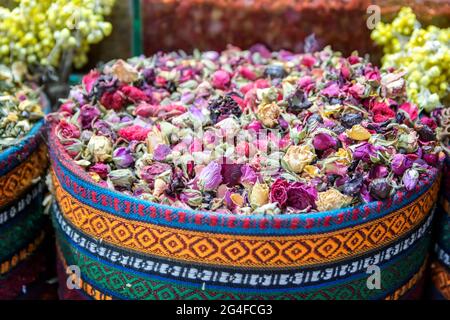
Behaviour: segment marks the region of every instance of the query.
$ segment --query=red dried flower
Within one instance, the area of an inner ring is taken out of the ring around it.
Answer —
[[[375,102],[375,103],[372,109],[374,121],[378,123],[384,122],[391,119],[395,118],[396,113],[385,103],[383,102]]]
[[[126,103],[126,99],[120,91],[116,91],[114,92],[107,92],[103,94],[100,100],[100,103],[107,109],[112,109],[116,111],[120,110],[124,107]]]
[[[145,128],[138,125],[133,125],[133,126],[121,128],[118,132],[119,136],[127,140],[128,141],[134,141],[132,140],[139,141],[144,141],[147,137],[148,133],[152,130],[151,129]]]
[[[91,93],[93,87],[95,83],[100,76],[100,73],[96,70],[94,70],[90,72],[90,73],[83,77],[82,82],[88,94]]]
[[[141,90],[135,87],[131,86],[123,86],[120,90],[127,98],[129,100],[136,103],[137,102],[142,102],[140,101],[149,102],[150,98]]]
[[[285,207],[286,204],[288,199],[288,194],[287,194],[289,186],[289,183],[285,180],[281,179],[277,179],[272,185],[271,187],[270,196],[270,201],[273,202],[278,202],[278,203],[281,208]]]

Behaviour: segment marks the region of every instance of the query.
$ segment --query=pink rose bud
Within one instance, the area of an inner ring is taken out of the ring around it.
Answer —
[[[223,70],[217,70],[213,75],[212,83],[215,88],[221,89],[225,89],[227,88],[229,84],[231,79],[229,73]]]

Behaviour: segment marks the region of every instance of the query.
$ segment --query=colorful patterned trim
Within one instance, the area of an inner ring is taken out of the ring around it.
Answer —
[[[53,128],[50,139],[55,142],[51,145],[50,152],[54,172],[62,184],[64,189],[85,206],[97,209],[102,211],[128,220],[135,220],[141,222],[150,222],[156,225],[173,227],[193,231],[223,234],[254,235],[286,235],[313,234],[331,232],[355,226],[382,218],[396,212],[422,196],[424,193],[429,194],[430,187],[433,200],[439,188],[437,181],[437,169],[430,177],[419,182],[416,189],[410,192],[400,192],[385,202],[378,201],[356,207],[325,212],[305,214],[297,214],[270,216],[262,215],[250,216],[216,214],[216,213],[186,210],[149,202],[114,191],[106,189],[94,182],[88,174],[79,168],[67,154],[59,141],[55,136],[55,128]]]
[[[212,285],[226,285],[234,287],[243,287],[268,289],[314,285],[319,285],[324,282],[335,281],[357,274],[364,274],[369,266],[374,264],[381,266],[408,253],[411,248],[427,234],[432,221],[431,215],[426,222],[406,238],[400,240],[393,245],[382,250],[363,257],[358,257],[354,259],[332,265],[325,265],[313,268],[304,267],[300,269],[280,270],[275,269],[270,271],[266,268],[260,270],[250,269],[221,268],[210,266],[178,263],[177,261],[153,258],[133,252],[124,252],[104,242],[93,239],[78,231],[64,219],[55,203],[53,209],[54,225],[59,235],[69,242],[70,246],[94,258],[101,259],[110,264],[125,268],[135,272],[149,273],[155,276],[175,280],[181,280]]]
[[[90,258],[73,248],[62,239],[58,237],[58,245],[60,252],[60,259],[65,260],[65,265],[76,265],[80,268],[82,281],[96,293],[96,297],[107,297],[107,299],[147,299],[154,300],[183,299],[305,299],[341,300],[354,299],[383,299],[389,296],[396,298],[401,295],[396,291],[406,292],[405,286],[409,287],[414,284],[410,281],[424,266],[424,260],[429,241],[422,243],[403,258],[391,264],[381,272],[381,290],[371,290],[367,288],[367,275],[338,284],[334,283],[311,290],[298,286],[296,291],[282,290],[277,292],[261,290],[251,292],[234,288],[218,289],[214,286],[204,285],[195,285],[180,282],[176,284],[148,278],[144,275],[134,273],[127,270],[105,264],[102,260]]]
[[[42,176],[47,166],[47,149],[45,144],[41,144],[35,152],[30,155],[27,159],[14,169],[3,176],[0,177],[0,208],[19,198],[22,193],[32,184],[34,180]]]
[[[12,203],[8,206],[0,210],[0,228],[7,227],[17,218],[19,218],[26,210],[29,206],[36,208],[41,205],[42,197],[44,190],[44,181],[40,181],[32,186],[25,192],[23,196]]]
[[[10,258],[6,261],[0,262],[0,276],[8,273],[12,270],[21,262],[25,260],[36,251],[45,238],[45,232],[42,231],[35,239],[24,248],[15,254]]]
[[[209,264],[254,267],[262,266],[269,267],[292,267],[328,263],[367,252],[390,244],[420,225],[428,215],[435,201],[437,189],[433,188],[403,209],[383,218],[337,232],[313,235],[288,236],[268,235],[264,237],[201,233],[180,229],[163,227],[153,224],[131,221],[91,208],[80,202],[63,189],[53,174],[53,181],[56,192],[56,199],[66,220],[87,235],[124,249],[154,256],[205,264]]]
[[[436,243],[434,247],[434,251],[438,260],[443,264],[450,270],[450,254],[449,254],[439,246],[440,245]]]
[[[434,288],[440,295],[442,299],[450,300],[450,270],[438,262],[436,261],[431,264],[432,281]]]

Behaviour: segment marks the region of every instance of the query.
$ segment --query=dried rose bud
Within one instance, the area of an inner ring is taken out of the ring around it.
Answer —
[[[360,124],[362,122],[363,118],[361,114],[351,113],[347,113],[342,116],[340,120],[341,120],[342,125],[346,128],[349,129],[356,125]]]
[[[252,189],[250,196],[250,203],[252,207],[253,208],[257,208],[262,206],[268,203],[269,201],[269,187],[265,184],[256,183]]]
[[[93,172],[99,175],[102,179],[106,179],[110,171],[110,167],[108,165],[101,163],[96,163],[96,164],[92,166],[89,168],[89,172]]]
[[[369,186],[369,191],[371,196],[377,200],[381,200],[386,199],[389,195],[392,189],[390,185],[388,183],[386,179],[379,178],[381,179],[376,179],[371,182]]]
[[[434,141],[436,140],[436,136],[435,132],[428,126],[426,125],[421,125],[417,127],[417,130],[421,141],[425,142]]]
[[[241,167],[241,172],[240,183],[245,186],[243,187],[249,188],[255,184],[257,180],[257,176],[253,168],[248,165],[245,165]]]
[[[405,133],[399,135],[397,143],[397,148],[402,149],[403,149],[408,153],[412,153],[416,151],[418,147],[418,139],[417,134],[415,131],[411,131],[409,134]]]
[[[404,155],[399,153],[400,154],[395,154],[391,161],[391,167],[393,172],[397,175],[403,175],[403,174],[406,170],[412,166],[412,162]]]
[[[104,162],[111,159],[112,148],[112,144],[110,140],[106,137],[102,136],[98,136],[94,135],[95,136],[92,136],[88,144],[87,148],[89,152],[93,158],[95,162]]]
[[[127,168],[131,166],[134,162],[134,159],[130,150],[126,147],[120,147],[113,151],[113,157],[112,159],[116,166],[120,168]]]
[[[408,191],[412,191],[416,186],[418,182],[419,178],[419,174],[417,170],[413,169],[408,169],[404,174],[402,180],[403,183]]]
[[[168,155],[172,152],[172,150],[168,145],[164,144],[159,144],[154,151],[153,155],[153,159],[157,161],[164,161]]]
[[[275,127],[278,123],[278,119],[281,113],[281,111],[277,104],[275,102],[271,103],[265,104],[260,104],[258,108],[257,113],[258,118],[266,127],[271,128]]]
[[[346,131],[347,136],[352,139],[358,141],[363,141],[368,140],[371,136],[370,132],[366,129],[360,125],[354,125],[351,129]]]
[[[212,77],[212,83],[215,88],[222,89],[226,89],[230,82],[231,78],[228,72],[223,70],[219,70],[215,72]]]
[[[114,170],[109,173],[108,177],[112,184],[117,187],[123,187],[129,189],[135,179],[133,172],[129,169],[117,169],[119,170]]]
[[[318,193],[318,200],[316,201],[317,209],[320,211],[326,211],[330,210],[337,209],[348,206],[352,202],[353,198],[349,196],[345,195],[341,193],[337,190],[332,188],[326,191]]]
[[[154,183],[154,187],[153,196],[158,197],[163,194],[166,189],[168,185],[163,179],[156,179]]]
[[[204,168],[203,168],[199,175],[198,180],[198,184],[203,188],[206,190],[213,190],[215,189],[221,184],[222,180],[221,169],[222,171],[222,166],[216,162],[211,162]]]
[[[113,65],[112,70],[112,72],[115,77],[121,82],[126,83],[132,83],[136,81],[138,79],[139,75],[135,68],[126,62],[120,59]]]
[[[283,159],[292,171],[296,173],[301,173],[306,165],[310,164],[315,158],[315,154],[312,148],[306,145],[300,146],[290,146],[283,158]]]
[[[331,136],[331,135],[324,133],[319,133],[314,137],[313,142],[314,147],[316,150],[323,151],[332,148],[334,149],[337,145],[336,139]]]
[[[180,200],[185,203],[193,207],[199,207],[202,205],[203,199],[202,192],[198,190],[190,189],[188,189],[183,191],[180,195]]]
[[[345,183],[343,187],[343,193],[350,196],[356,196],[360,191],[362,187],[363,183],[363,178],[362,176],[358,176],[346,182]]]

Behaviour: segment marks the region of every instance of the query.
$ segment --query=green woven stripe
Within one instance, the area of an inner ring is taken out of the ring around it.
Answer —
[[[157,281],[101,263],[82,253],[70,245],[63,236],[58,236],[60,247],[68,265],[76,265],[80,267],[84,280],[105,293],[111,292],[114,297],[137,300],[200,299],[303,299],[307,300],[320,299],[373,299],[379,297],[382,292],[391,293],[404,284],[413,273],[417,272],[424,262],[429,243],[429,238],[423,239],[415,246],[410,254],[405,256],[394,264],[392,264],[381,271],[381,290],[369,290],[366,283],[368,275],[339,284],[331,284],[326,287],[307,290],[300,288],[298,292],[259,293],[257,294],[241,293],[232,288],[225,290],[201,290],[194,286],[174,284],[167,282]]]
[[[4,261],[25,247],[34,240],[42,229],[45,221],[45,217],[42,213],[42,207],[38,207],[36,208],[30,208],[28,213],[23,214],[19,219],[15,220],[12,224],[5,226],[2,229],[0,233],[0,262]]]

